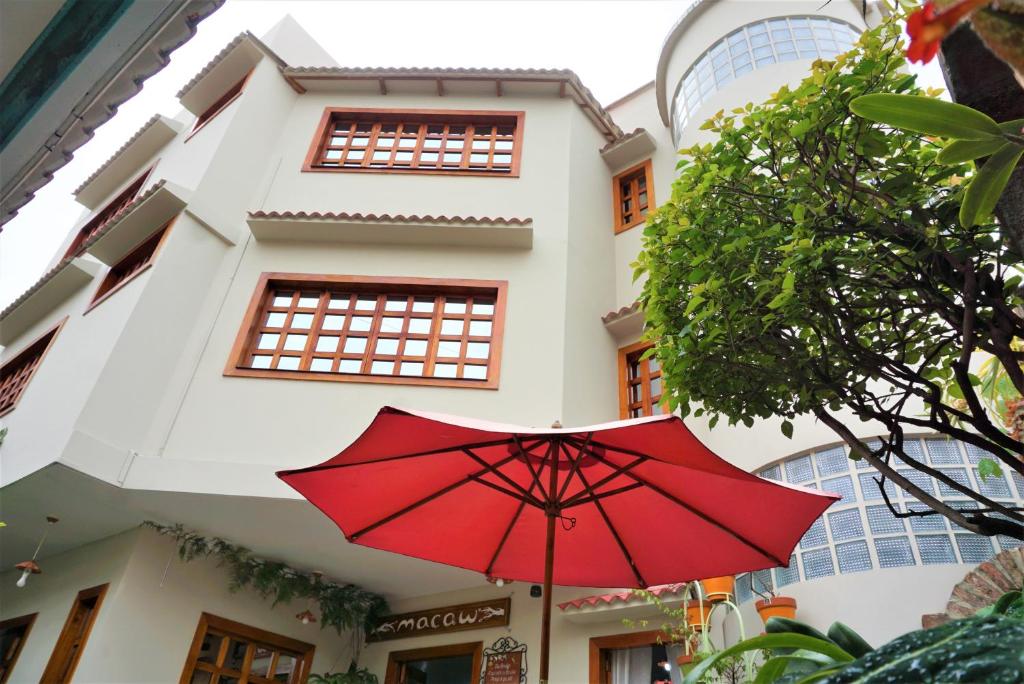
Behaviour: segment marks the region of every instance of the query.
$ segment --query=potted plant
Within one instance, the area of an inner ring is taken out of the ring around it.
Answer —
[[[797,606],[796,598],[776,595],[774,591],[759,580],[757,574],[752,574],[751,590],[760,597],[755,603],[756,610],[764,623],[773,617],[778,617],[790,619],[795,619]],[[760,592],[755,585],[755,583],[761,587]]]
[[[735,576],[721,576],[701,580],[701,583],[705,598],[709,602],[716,603],[731,599],[734,594]]]
[[[311,674],[307,680],[307,684],[379,684],[379,679],[366,668],[357,668],[356,662],[353,660],[347,672],[342,672],[318,674]]]

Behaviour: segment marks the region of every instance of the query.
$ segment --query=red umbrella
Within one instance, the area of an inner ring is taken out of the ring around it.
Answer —
[[[764,480],[729,464],[700,443],[677,416],[665,415],[570,429],[537,429],[384,406],[367,429],[349,447],[320,465],[277,474],[335,522],[350,542],[480,572],[490,577],[544,583],[540,681],[548,682],[551,584],[594,587],[643,587],[786,565],[802,533],[840,496]]]

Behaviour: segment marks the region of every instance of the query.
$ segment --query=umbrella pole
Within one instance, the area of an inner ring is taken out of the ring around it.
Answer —
[[[545,570],[543,592],[543,607],[541,633],[540,668],[539,679],[541,684],[548,684],[550,649],[550,630],[552,599],[552,589],[555,533],[555,516],[549,512],[547,516],[547,529],[545,559]]]

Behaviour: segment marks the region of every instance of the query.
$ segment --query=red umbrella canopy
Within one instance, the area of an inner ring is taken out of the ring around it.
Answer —
[[[555,517],[553,584],[595,587],[644,587],[785,565],[802,534],[839,496],[760,479],[726,462],[700,443],[676,415],[658,416],[569,429],[535,429],[384,406],[364,433],[342,452],[318,466],[279,472],[279,476],[335,521],[350,542],[476,571],[495,577],[532,582],[544,580],[548,519]]]

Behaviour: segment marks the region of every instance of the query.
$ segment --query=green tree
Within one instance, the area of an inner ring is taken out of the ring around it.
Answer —
[[[864,34],[855,49],[833,61],[816,61],[809,76],[795,89],[784,87],[764,103],[717,114],[703,126],[718,136],[717,141],[684,150],[670,201],[649,218],[636,274],[647,276],[641,300],[668,390],[666,401],[672,409],[748,425],[771,416],[784,417],[783,432],[791,436],[793,416],[812,414],[850,445],[853,459],[866,458],[882,475],[913,495],[930,508],[910,515],[942,514],[969,531],[1024,538],[1021,511],[991,499],[914,457],[904,446],[904,432],[935,431],[977,447],[1008,468],[1024,475],[1023,446],[992,420],[975,390],[980,381],[971,371],[972,355],[979,350],[994,356],[1018,394],[1024,392],[1023,356],[1013,338],[1024,338],[1019,285],[1021,256],[1002,237],[989,215],[974,225],[961,225],[962,181],[975,173],[969,165],[939,163],[940,145],[924,136],[864,119],[850,112],[849,101],[868,93],[922,93],[905,71],[899,24],[892,20]],[[897,468],[919,470],[976,503],[973,511],[947,505],[900,473]],[[842,407],[883,427],[882,447],[873,452],[838,415]],[[955,384],[957,401],[942,390]]]

